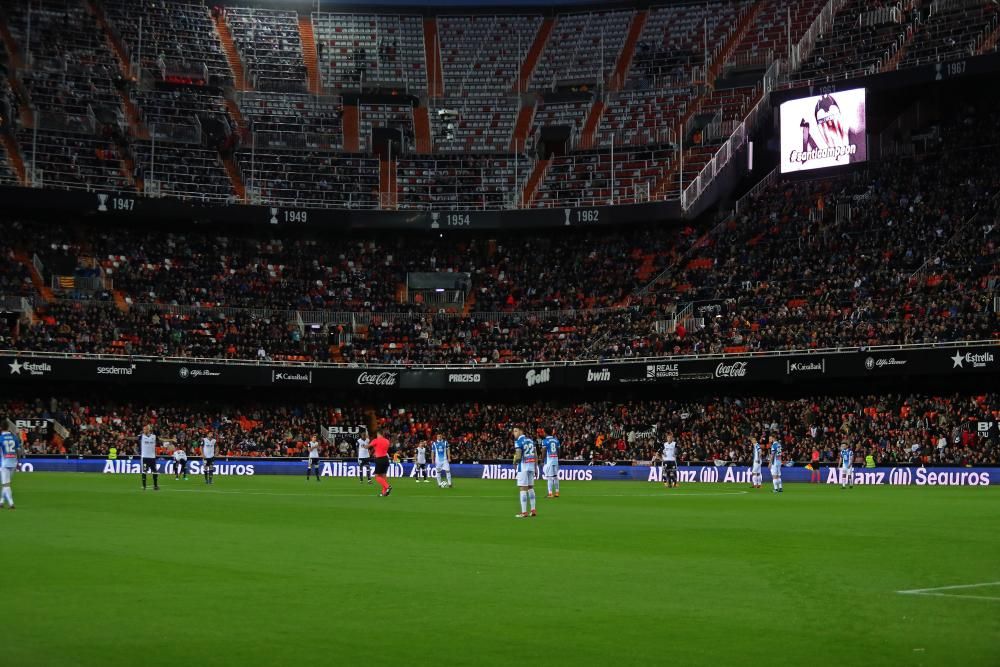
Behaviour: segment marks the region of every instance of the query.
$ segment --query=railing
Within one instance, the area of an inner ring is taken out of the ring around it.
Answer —
[[[194,124],[161,123],[149,124],[150,137],[156,140],[192,144],[201,144],[201,132],[199,126]]]
[[[891,22],[896,23],[902,23],[903,19],[903,13],[901,7],[901,2],[896,5],[891,7],[883,7],[870,11],[859,14],[857,24],[858,27],[871,27]]]
[[[948,342],[792,349],[750,352],[694,353],[686,354],[606,359],[597,357],[584,359],[540,362],[515,362],[505,363],[489,362],[474,364],[441,364],[407,363],[404,367],[416,369],[487,368],[543,368],[583,366],[597,364],[608,365],[669,362],[673,361],[742,358],[778,358],[801,355],[873,353],[909,350],[931,350],[942,349],[996,347],[1000,344],[1000,339],[979,339]],[[255,359],[236,359],[205,357],[172,357],[166,356],[8,350],[0,350],[0,356],[20,358],[44,358],[111,360],[123,361],[132,360],[191,365],[199,363],[239,366],[329,367],[338,368],[397,369],[403,364],[381,364],[303,361],[279,361]]]
[[[110,282],[102,276],[66,276],[52,275],[50,285],[52,289],[57,290],[69,289],[81,291],[97,291],[107,289],[112,289]],[[64,286],[64,282],[72,283],[68,286]]]
[[[0,310],[7,312],[26,312],[31,309],[30,303],[26,297],[11,295],[0,296]]]
[[[746,139],[756,126],[759,119],[769,103],[769,95],[774,88],[782,71],[782,61],[774,61],[765,73],[762,82],[762,96],[729,138],[703,168],[692,182],[685,187],[680,197],[682,209],[686,211],[691,208],[701,195],[713,181],[715,177],[726,165],[738,149],[745,143]]]
[[[795,46],[790,46],[789,61],[789,71],[793,72],[798,70],[803,63],[807,61],[816,43],[821,36],[833,28],[836,14],[847,4],[847,0],[828,0],[813,22]]]
[[[749,206],[758,195],[769,186],[776,181],[779,168],[775,167],[746,193],[737,200],[735,204],[735,213],[737,216],[746,211]]]

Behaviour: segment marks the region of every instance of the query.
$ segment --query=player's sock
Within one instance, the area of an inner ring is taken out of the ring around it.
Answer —
[[[14,502],[12,496],[11,490],[9,486],[4,486],[0,495],[0,506],[2,506],[5,500],[9,506],[14,506]]]
[[[528,493],[522,490],[520,493],[520,502],[522,514],[527,513],[527,507]]]
[[[147,475],[144,471],[141,475],[142,483],[142,487],[145,489],[147,486]]]
[[[777,478],[773,478],[772,481],[773,487],[775,491],[777,491],[779,486],[779,482]]]
[[[378,476],[377,475],[376,480],[382,488],[383,495],[387,491],[389,486],[385,478],[386,477]]]
[[[560,491],[560,482],[558,478],[557,478],[553,480],[554,490],[557,495]]]
[[[536,494],[533,488],[527,492],[531,510],[536,510]]]
[[[553,495],[554,491],[554,486],[552,478],[547,480],[547,487],[549,496]]]
[[[450,471],[447,471],[446,474],[447,480],[447,484],[450,486],[452,483],[452,477]]]
[[[781,478],[779,478],[777,482],[778,489],[781,490],[782,490],[783,486],[783,482]]]
[[[152,478],[153,476],[153,484],[154,488],[158,488],[158,475],[157,473],[153,473]]]

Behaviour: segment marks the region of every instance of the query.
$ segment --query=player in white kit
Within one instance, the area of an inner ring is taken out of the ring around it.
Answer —
[[[550,431],[542,440],[541,444],[545,455],[545,461],[543,469],[543,476],[547,480],[548,490],[547,498],[557,498],[560,496],[559,473],[559,452],[560,442]]]
[[[762,480],[761,465],[762,467],[762,449],[760,444],[755,438],[752,442],[752,456],[751,479],[750,478],[752,488],[761,488]]]
[[[308,482],[311,473],[315,475],[316,482],[320,481],[320,445],[315,433],[308,444],[308,457],[306,477]]]
[[[187,455],[182,446],[176,446],[173,453],[174,465],[175,479],[180,480],[182,475],[185,482],[188,478],[187,473]]]
[[[513,462],[516,472],[520,499],[521,511],[515,518],[537,517],[536,506],[536,498],[533,486],[537,473],[537,455],[534,441],[526,436],[520,428],[513,429],[515,451]],[[530,513],[527,509],[530,503]]]
[[[147,472],[152,472],[154,491],[158,491],[158,473],[156,465],[156,450],[157,436],[152,433],[152,426],[146,425],[143,429],[140,439],[141,475],[143,491],[147,489]]]
[[[217,443],[213,433],[209,432],[202,440],[203,473],[206,484],[214,484],[214,461],[216,457]]]
[[[1,431],[0,436],[0,481],[0,509],[2,509],[5,501],[11,510],[15,509],[11,486],[12,477],[18,463],[18,456],[21,450],[21,442],[17,435],[8,431]]]
[[[854,454],[852,450],[845,441],[840,452],[840,477],[842,489],[848,488],[848,484],[852,489],[854,485],[853,466]]]
[[[775,439],[772,443],[770,450],[770,471],[772,476],[773,490],[774,493],[781,493],[783,490],[781,475],[782,457],[782,446],[779,440]]]
[[[368,485],[372,484],[372,474],[370,448],[369,449],[370,440],[365,437],[358,437],[357,442],[358,472],[358,479],[360,484],[364,482],[363,476],[366,472]]]
[[[415,468],[414,475],[418,484],[422,481],[429,482],[429,476],[427,458],[427,450],[425,441],[420,441],[416,450],[415,457]]]
[[[442,488],[452,488],[452,480],[450,468],[450,448],[448,442],[444,440],[442,434],[438,433],[435,440],[432,444],[432,450],[434,457],[434,463],[438,478],[438,485]]]
[[[672,432],[668,432],[662,450],[662,460],[661,477],[664,481],[664,486],[675,489],[678,485],[677,470],[677,444],[673,436]]]

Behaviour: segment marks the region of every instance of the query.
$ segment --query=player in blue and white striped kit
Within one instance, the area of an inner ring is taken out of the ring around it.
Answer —
[[[770,454],[770,470],[772,477],[772,481],[774,489],[773,492],[778,493],[782,493],[781,464],[782,448],[780,440],[776,439],[771,443]]]
[[[846,443],[843,443],[840,453],[840,476],[842,489],[849,486],[853,489],[853,467],[854,453]]]
[[[548,487],[548,498],[559,497],[560,493],[559,478],[559,454],[560,442],[549,430],[541,442],[545,457],[545,462],[543,468],[543,475],[547,481]]]
[[[443,438],[442,434],[438,433],[437,438],[432,444],[432,449],[436,471],[438,476],[438,485],[442,488],[452,488],[452,479],[450,469],[449,443]]]
[[[515,452],[513,462],[517,475],[521,508],[521,512],[514,517],[519,518],[524,518],[537,516],[536,507],[536,498],[533,486],[537,472],[537,460],[536,447],[534,441],[526,436],[520,428],[514,428],[513,433],[515,440]],[[530,514],[527,508],[530,502]]]
[[[17,466],[19,454],[21,450],[21,443],[18,436],[8,431],[1,431],[0,436],[0,455],[2,459],[0,463],[0,496],[0,508],[1,510],[5,501],[11,510],[15,509],[11,488],[11,478]]]
[[[760,443],[756,440],[753,440],[752,449],[751,488],[760,488],[762,483],[762,475],[761,471],[762,461],[762,452]]]

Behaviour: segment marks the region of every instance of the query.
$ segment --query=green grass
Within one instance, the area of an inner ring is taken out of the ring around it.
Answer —
[[[730,486],[689,485],[670,492],[659,485],[621,482],[564,483],[562,499],[540,499],[538,519],[514,520],[518,505],[514,483],[459,479],[451,490],[400,479],[391,498],[377,498],[373,487],[342,479],[308,483],[302,477],[219,478],[213,487],[166,478],[159,493],[140,491],[137,477],[32,473],[14,477],[17,512],[0,511],[2,664],[11,666],[136,665],[568,665],[1000,665],[1000,601],[967,596],[1000,597],[1000,586],[956,590],[958,597],[899,595],[898,590],[1000,581],[1000,488],[840,488],[790,483],[782,496]]]

